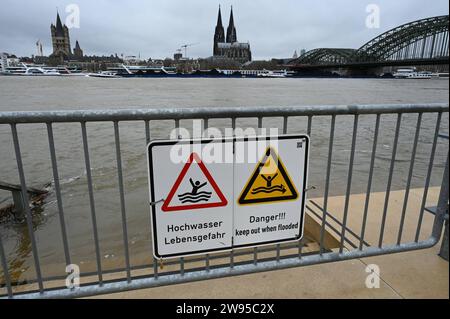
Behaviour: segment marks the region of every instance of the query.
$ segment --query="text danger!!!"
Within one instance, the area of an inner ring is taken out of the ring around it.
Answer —
[[[235,236],[243,236],[247,237],[251,234],[261,234],[273,232],[280,232],[299,228],[299,223],[285,223],[281,222],[285,219],[286,214],[285,212],[266,216],[249,216],[249,223],[256,227],[241,229],[235,229]]]

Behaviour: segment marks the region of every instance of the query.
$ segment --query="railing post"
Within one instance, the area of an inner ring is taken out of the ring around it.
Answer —
[[[14,217],[18,220],[23,220],[25,216],[25,205],[28,205],[28,203],[24,203],[23,197],[21,193],[21,191],[12,190],[11,192],[12,194],[14,206]],[[28,196],[28,195],[29,194],[25,195]]]
[[[445,229],[440,251],[439,256],[447,261],[449,261],[449,232],[448,228],[449,224],[448,218],[445,222]],[[447,209],[447,213],[448,215],[448,211]]]
[[[442,234],[442,229],[445,223],[445,229],[444,234],[441,245],[441,249],[439,255],[440,256],[448,261],[448,218],[449,196],[449,157],[447,154],[447,159],[445,168],[437,207],[436,211],[436,215],[433,227],[433,233],[432,233],[435,238],[440,238]]]

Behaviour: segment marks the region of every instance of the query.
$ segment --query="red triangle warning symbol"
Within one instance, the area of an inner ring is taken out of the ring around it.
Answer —
[[[178,177],[164,202],[161,209],[166,212],[201,209],[226,206],[228,203],[225,197],[203,162],[200,158],[197,153],[192,153],[189,158]],[[192,165],[195,161],[197,165]]]

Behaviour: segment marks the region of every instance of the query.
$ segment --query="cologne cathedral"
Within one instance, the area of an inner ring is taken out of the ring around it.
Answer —
[[[214,39],[213,54],[214,58],[227,58],[236,61],[240,63],[244,63],[248,62],[252,60],[251,54],[250,43],[242,43],[238,42],[236,29],[234,24],[233,9],[231,8],[230,18],[229,23],[227,30],[226,37],[225,32],[222,22],[221,10],[219,6],[217,25],[215,30]]]

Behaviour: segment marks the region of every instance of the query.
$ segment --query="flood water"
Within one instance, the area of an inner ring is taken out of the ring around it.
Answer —
[[[445,79],[420,80],[368,79],[116,79],[49,77],[0,77],[0,112],[13,111],[193,107],[243,106],[287,106],[356,104],[448,103],[449,81]],[[80,127],[80,123],[54,124],[55,144],[72,262],[78,264],[83,272],[96,270],[95,252]],[[113,123],[89,123],[87,126],[102,263],[105,270],[124,266],[122,231]],[[125,194],[131,261],[133,267],[152,262],[147,172],[145,153],[146,140],[144,123],[120,123]],[[44,276],[63,275],[65,268],[64,256],[55,194],[51,191],[40,211],[34,213],[33,223]],[[18,129],[27,185],[40,189],[53,180],[46,126],[41,125],[19,125]],[[15,221],[9,216],[0,216],[0,234],[7,256],[7,261],[14,281],[25,281],[35,277],[26,225]],[[353,123],[353,116],[337,117],[330,190],[330,195],[343,195],[346,190]],[[308,196],[323,197],[330,125],[330,117],[315,117],[312,122],[311,143],[311,158],[309,184],[318,187]],[[361,116],[358,130],[352,188],[352,193],[362,193],[366,191],[374,130],[375,116]],[[386,186],[392,151],[396,116],[386,115],[381,118],[380,134],[376,157],[373,191],[383,191]],[[405,189],[417,119],[417,114],[403,115],[392,189]],[[424,114],[422,122],[413,174],[412,187],[423,188],[436,124],[436,114]],[[10,126],[0,124],[0,182],[19,183]],[[447,153],[447,141],[439,140],[431,182],[435,186],[440,184]],[[151,138],[167,138],[174,125],[173,121],[150,122]],[[307,133],[307,118],[289,118],[288,133]],[[263,119],[263,127],[281,127],[283,122],[281,118]],[[210,120],[209,125],[220,128],[231,127],[230,119]],[[237,127],[257,127],[257,119],[238,119]],[[0,190],[0,207],[11,202],[10,193]],[[442,116],[441,133],[448,133],[448,112]],[[181,126],[192,128],[192,121],[181,121]],[[0,285],[3,276],[0,268]]]

